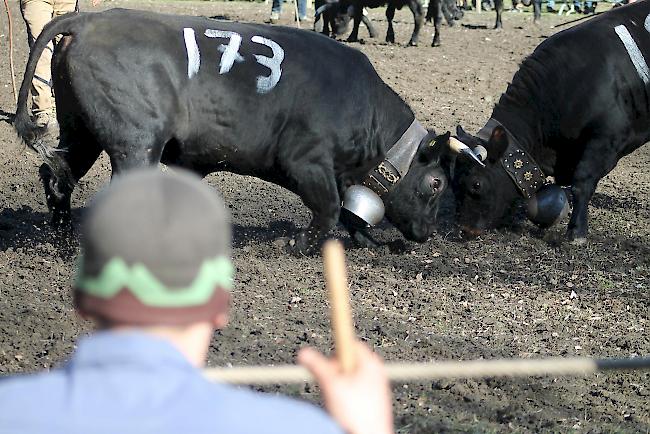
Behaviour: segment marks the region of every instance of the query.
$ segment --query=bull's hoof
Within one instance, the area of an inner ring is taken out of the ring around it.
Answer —
[[[441,45],[441,43],[439,39],[434,39],[431,45],[433,47],[437,47]]]
[[[494,30],[502,30],[502,24],[496,24],[494,28]]]
[[[355,37],[351,36],[349,37],[348,37],[346,41],[349,43],[359,42],[358,37]]]
[[[393,33],[393,35],[387,34],[385,40],[387,43],[391,43],[391,44],[395,43],[395,38]]]
[[[575,238],[571,240],[571,244],[574,246],[584,246],[587,244],[587,240],[585,237],[581,237],[579,238]]]
[[[411,42],[410,40],[407,46],[417,46],[418,44],[418,42],[416,41],[411,40]]]
[[[287,245],[287,249],[290,254],[297,257],[310,256],[314,254],[317,250],[317,245],[311,241],[310,241],[308,236],[305,232],[301,232],[294,237],[295,238],[290,239]]]

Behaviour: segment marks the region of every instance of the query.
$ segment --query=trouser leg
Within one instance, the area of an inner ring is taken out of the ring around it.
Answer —
[[[53,46],[50,42],[39,58],[31,88],[32,96],[32,110],[33,114],[45,111],[50,110],[53,104],[52,98],[51,77],[51,61]],[[43,28],[52,18],[54,12],[53,9],[52,0],[20,0],[21,11],[27,27],[28,41],[30,48],[43,29]]]

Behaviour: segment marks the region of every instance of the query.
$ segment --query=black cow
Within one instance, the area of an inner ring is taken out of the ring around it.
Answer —
[[[293,252],[310,253],[338,221],[344,191],[349,185],[359,183],[375,168],[387,171],[386,154],[408,129],[421,133],[405,153],[410,155],[406,174],[387,173],[390,182],[383,197],[388,218],[409,240],[424,241],[434,230],[438,199],[448,183],[439,161],[447,147],[433,146],[434,134],[415,123],[413,112],[392,89],[381,80],[364,54],[316,33],[289,28],[218,21],[197,17],[164,15],[149,12],[115,9],[104,12],[68,14],[47,25],[33,46],[20,91],[15,126],[20,136],[47,161],[41,168],[47,201],[55,222],[69,220],[71,194],[76,182],[89,170],[103,149],[109,156],[114,174],[136,167],[165,163],[185,167],[204,175],[219,170],[254,176],[283,186],[298,194],[314,216],[309,226],[293,239]],[[60,134],[59,149],[50,149],[27,114],[26,102],[36,63],[47,42],[60,34],[68,36],[55,49],[52,67]],[[356,239],[365,240],[355,228],[349,228]]]
[[[319,30],[325,35],[333,37],[340,36],[347,32],[350,22],[354,15],[354,7],[349,0],[315,0],[315,23],[322,19],[322,29]],[[377,33],[370,20],[364,12],[362,15],[362,21],[367,28],[370,38],[376,37]]]
[[[534,22],[538,22],[541,17],[541,0],[522,0],[522,4],[526,6],[530,6],[531,2],[533,4]],[[496,14],[495,29],[502,29],[502,24],[503,4],[504,0],[494,0]]]
[[[374,8],[386,6],[386,16],[388,23],[388,28],[386,36],[386,41],[390,43],[395,43],[394,31],[392,23],[395,14],[395,10],[401,10],[403,6],[408,6],[412,13],[414,18],[414,29],[408,45],[413,46],[417,46],[420,28],[422,27],[424,15],[421,0],[349,0],[352,6],[353,16],[353,29],[347,40],[349,42],[358,42],[358,36],[359,26],[363,18],[363,8]],[[339,8],[339,14],[347,14],[348,10]],[[436,2],[441,0],[432,0]]]
[[[428,22],[433,22],[434,26],[434,37],[431,45],[435,47],[440,45],[440,25],[442,20],[442,16],[444,16],[447,22],[450,27],[454,25],[456,20],[458,20],[462,18],[464,14],[462,10],[458,8],[455,0],[431,0],[428,6],[427,13],[425,19]]]
[[[553,176],[558,185],[571,185],[574,203],[567,236],[577,243],[585,243],[588,230],[587,208],[599,180],[610,172],[620,159],[650,140],[650,69],[645,59],[650,59],[650,0],[636,3],[609,11],[585,23],[559,33],[543,42],[523,63],[492,112],[492,118],[476,137],[468,134],[458,127],[458,138],[471,147],[481,144],[487,149],[487,168],[479,169],[462,158],[458,159],[453,184],[458,200],[460,225],[472,235],[496,226],[520,198],[530,197],[535,201],[535,194],[545,182],[545,176]]]

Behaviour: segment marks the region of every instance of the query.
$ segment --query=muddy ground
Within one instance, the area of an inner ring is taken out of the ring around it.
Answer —
[[[406,242],[388,224],[374,231],[383,245],[376,250],[356,249],[340,230],[336,234],[347,241],[355,320],[359,335],[388,360],[415,360],[563,356],[629,357],[650,353],[648,330],[650,271],[650,148],[645,147],[621,161],[617,168],[601,182],[590,208],[591,228],[588,246],[578,248],[561,241],[565,225],[543,233],[526,222],[467,243],[460,240],[451,220],[451,205],[444,206],[439,232],[423,245]],[[312,345],[328,352],[331,342],[320,258],[293,258],[282,251],[283,238],[308,222],[308,212],[295,195],[257,179],[226,174],[208,176],[208,182],[225,197],[233,213],[237,275],[231,326],[215,335],[209,365],[241,365],[292,362],[299,346]],[[61,237],[49,228],[44,196],[37,175],[38,159],[15,141],[10,121],[15,110],[9,85],[6,21],[3,16],[0,36],[0,261],[0,374],[27,372],[58,366],[71,353],[77,336],[88,332],[88,324],[76,317],[71,306],[70,283],[78,246],[77,236]],[[583,378],[540,378],[443,381],[394,386],[397,429],[402,433],[455,432],[646,432],[650,431],[650,382],[648,373],[598,374]],[[503,31],[493,31],[493,13],[469,13],[460,26],[443,28],[443,47],[430,48],[432,26],[426,25],[418,48],[405,48],[412,26],[408,11],[398,11],[395,26],[398,45],[386,45],[382,38],[367,41],[353,46],[367,54],[382,77],[412,106],[421,122],[442,132],[460,123],[473,132],[488,119],[490,110],[525,55],[556,30],[550,27],[568,18],[544,15],[541,26],[533,26],[530,13],[506,13]],[[268,17],[270,6],[262,3],[155,2],[107,1],[100,8],[121,6],[262,22]],[[77,222],[86,202],[110,177],[105,156],[80,183],[72,200]],[[18,75],[22,75],[27,53],[25,30],[13,0]],[[318,399],[316,388],[296,387],[270,388],[310,399]],[[381,9],[370,12],[383,37],[387,25]],[[289,4],[283,14],[284,23],[291,25],[293,14]]]

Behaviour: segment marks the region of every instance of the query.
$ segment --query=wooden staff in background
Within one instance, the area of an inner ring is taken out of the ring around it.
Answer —
[[[9,51],[9,62],[11,75],[12,87],[14,99],[17,103],[17,94],[16,87],[15,74],[13,54],[13,26],[12,19],[9,7],[8,0],[4,0],[5,7],[8,21],[8,37],[9,45],[8,43]]]

